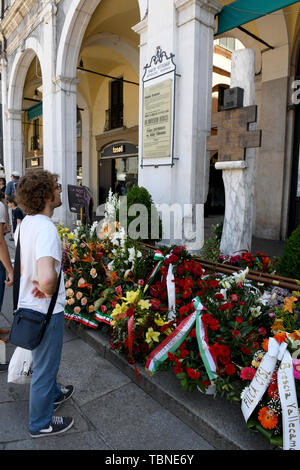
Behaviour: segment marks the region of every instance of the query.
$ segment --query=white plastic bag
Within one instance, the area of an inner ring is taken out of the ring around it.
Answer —
[[[8,375],[7,382],[10,382],[18,384],[23,384],[30,383],[32,375],[32,369],[33,365],[32,354],[31,350],[24,349],[20,347],[17,347],[14,352],[12,357],[9,363],[8,371]]]

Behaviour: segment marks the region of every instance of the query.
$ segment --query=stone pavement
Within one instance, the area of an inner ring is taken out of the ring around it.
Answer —
[[[141,367],[139,382],[132,366],[109,347],[108,339],[96,330],[86,330],[83,326],[72,323],[66,324],[62,359],[59,374],[59,381],[64,384],[74,384],[75,392],[72,398],[60,407],[56,413],[74,417],[75,423],[71,429],[60,436],[56,436],[33,439],[28,435],[28,407],[29,385],[19,385],[7,382],[7,373],[0,373],[0,450],[100,450],[106,452],[128,450],[170,450],[174,451],[207,450],[267,450],[271,449],[260,435],[248,433],[239,405],[229,403],[219,398],[215,399],[197,392],[191,394],[182,390],[179,382],[173,374],[168,372],[159,372],[152,378]],[[6,328],[10,326],[12,318],[12,288],[6,288],[4,303],[0,317],[0,328]],[[7,344],[7,361],[15,350],[12,345]],[[14,250],[10,242],[10,250],[12,258]]]

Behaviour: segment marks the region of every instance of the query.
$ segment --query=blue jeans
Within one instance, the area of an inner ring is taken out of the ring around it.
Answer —
[[[6,270],[4,266],[0,260],[0,310],[1,312],[4,296],[5,286],[6,274]]]
[[[33,372],[30,389],[29,412],[29,431],[36,432],[48,427],[51,422],[53,411],[53,404],[61,395],[61,390],[57,384],[56,379],[60,363],[62,350],[64,327],[64,312],[53,314],[47,327],[42,340],[38,347],[32,351],[33,361]]]

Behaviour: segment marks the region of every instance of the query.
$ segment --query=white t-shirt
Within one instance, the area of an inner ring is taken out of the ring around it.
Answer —
[[[8,223],[8,213],[7,209],[5,205],[1,200],[0,203],[0,223]]]
[[[36,298],[31,293],[34,287],[33,281],[38,281],[37,270],[37,260],[42,257],[52,257],[55,261],[55,268],[58,276],[61,268],[62,254],[62,245],[56,227],[49,217],[41,214],[31,216],[27,215],[18,226],[14,235],[15,245],[17,245],[19,230],[20,229],[21,274],[19,296],[18,308],[29,308],[46,314],[51,300],[51,298]],[[65,289],[63,273],[62,272],[60,285],[56,304],[53,311],[53,314],[63,311],[65,307]]]

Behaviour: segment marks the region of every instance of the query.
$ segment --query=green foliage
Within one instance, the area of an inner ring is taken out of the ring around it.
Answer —
[[[200,255],[202,258],[212,262],[219,262],[219,251],[221,239],[222,234],[223,224],[219,224],[215,225],[211,225],[211,234],[209,238],[205,241],[202,248],[200,252]]]
[[[296,279],[300,279],[300,224],[293,232],[286,242],[283,251],[283,255],[279,259],[277,267],[277,271],[280,275]]]
[[[150,194],[146,188],[137,186],[134,186],[126,193],[127,199],[121,197],[120,210],[118,215],[117,213],[117,218],[124,227],[119,217],[126,212],[127,216],[127,229],[128,237],[140,241],[153,241],[159,241],[162,236],[162,223],[154,203]],[[136,206],[136,208],[132,207],[133,205],[141,205],[141,210]],[[127,207],[121,206],[127,202]]]

